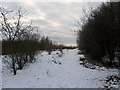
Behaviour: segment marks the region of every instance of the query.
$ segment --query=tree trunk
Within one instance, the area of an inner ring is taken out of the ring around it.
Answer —
[[[13,54],[12,56],[12,67],[14,75],[16,75],[15,61]]]

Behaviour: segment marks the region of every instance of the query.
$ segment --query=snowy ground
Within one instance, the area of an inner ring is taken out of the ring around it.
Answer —
[[[13,76],[8,68],[4,65],[3,66],[3,84],[3,88],[98,88],[102,87],[101,88],[105,85],[104,80],[107,76],[113,75],[117,74],[117,70],[101,68],[100,70],[96,69],[92,69],[86,68],[79,64],[80,61],[79,60],[80,57],[83,57],[83,55],[78,55],[78,50],[76,49],[72,50],[63,50],[64,55],[63,53],[62,57],[57,53],[61,53],[58,51],[53,51],[51,55],[47,55],[49,54],[46,52],[42,52],[42,53],[38,55],[36,62],[32,63],[26,67],[22,70],[17,72],[17,75]],[[1,82],[0,84],[1,86]],[[117,86],[116,87],[117,89]]]
[[[0,90],[2,89],[2,60],[0,56]]]

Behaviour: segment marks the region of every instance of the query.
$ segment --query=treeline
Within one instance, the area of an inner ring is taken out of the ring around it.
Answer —
[[[62,49],[75,49],[79,47],[76,46],[62,46]]]
[[[48,37],[42,37],[39,41],[37,40],[31,40],[33,39],[25,40],[16,40],[12,41],[8,40],[2,40],[2,55],[9,55],[19,53],[23,53],[21,54],[27,53],[25,54],[29,53],[27,54],[35,52],[42,50],[50,51],[57,48],[58,47],[54,44],[53,44],[51,40],[50,41]]]
[[[87,18],[81,28],[83,29],[78,31],[77,42],[78,45],[80,50],[85,54],[86,59],[92,62],[100,63],[106,66],[115,67],[119,67],[120,65],[120,2],[110,2],[106,3],[103,3],[101,6],[94,10],[89,13],[86,18]],[[79,25],[79,20],[78,23]]]

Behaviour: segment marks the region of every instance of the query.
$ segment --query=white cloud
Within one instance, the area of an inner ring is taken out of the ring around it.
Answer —
[[[99,3],[97,2],[82,2],[80,3],[76,2],[71,2],[71,0],[66,1],[68,2],[35,2],[29,1],[14,3],[7,3],[8,7],[12,7],[11,8],[16,6],[16,3],[18,6],[22,6],[21,5],[27,10],[28,14],[25,18],[24,16],[24,21],[28,21],[32,20],[34,24],[40,27],[40,31],[44,34],[48,36],[53,40],[55,40],[60,43],[62,42],[65,43],[75,43],[76,40],[75,37],[71,31],[71,30],[75,28],[74,24],[75,24],[74,18],[78,17],[82,18],[83,16],[83,9],[87,10],[88,9],[91,7],[96,7],[100,5],[100,1]]]

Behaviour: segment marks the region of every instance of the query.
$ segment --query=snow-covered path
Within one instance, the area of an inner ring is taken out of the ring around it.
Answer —
[[[110,70],[103,68],[105,70],[99,70],[86,68],[79,64],[79,58],[83,55],[78,55],[78,50],[76,49],[73,50],[63,50],[64,55],[63,53],[62,57],[59,57],[59,51],[53,51],[51,55],[48,55],[47,52],[44,52],[38,55],[36,62],[32,63],[21,71],[18,71],[17,75],[13,76],[5,66],[2,68],[4,68],[3,75],[3,87],[6,88],[96,88],[103,87],[104,83],[102,80],[106,78],[107,76],[117,74],[117,70]]]

